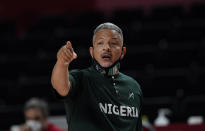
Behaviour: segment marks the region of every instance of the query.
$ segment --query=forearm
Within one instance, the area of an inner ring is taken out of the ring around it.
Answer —
[[[53,69],[52,75],[51,78],[51,82],[53,87],[61,96],[65,96],[69,93],[70,87],[69,74],[68,67],[71,62],[75,59],[77,58],[77,54],[74,51],[70,42],[68,40],[66,44],[67,45],[62,46],[59,50],[57,54],[57,61]]]
[[[66,96],[69,92],[70,88],[69,73],[68,69],[68,65],[65,65],[61,63],[58,61],[57,61],[53,69],[52,75],[51,78],[51,82],[54,89],[62,96]]]

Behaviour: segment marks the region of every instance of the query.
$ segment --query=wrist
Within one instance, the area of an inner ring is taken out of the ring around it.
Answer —
[[[66,67],[66,69],[69,65],[69,62],[65,62],[60,60],[57,60],[56,64],[62,67]]]

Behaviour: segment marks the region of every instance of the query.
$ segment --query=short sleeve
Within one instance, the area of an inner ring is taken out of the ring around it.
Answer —
[[[73,97],[77,95],[80,85],[82,77],[82,72],[79,70],[72,70],[69,74],[69,80],[71,85],[69,93],[68,92],[68,97]]]
[[[61,100],[66,99],[71,99],[75,97],[76,96],[79,89],[80,83],[81,83],[81,79],[82,75],[80,74],[82,74],[80,70],[74,70],[70,71],[69,75],[69,79],[71,86],[70,85],[70,90],[67,96],[63,96],[59,95],[55,89],[53,89],[55,96],[59,99],[63,99]]]

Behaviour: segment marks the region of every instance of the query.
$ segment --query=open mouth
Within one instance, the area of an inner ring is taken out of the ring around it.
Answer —
[[[110,54],[103,54],[101,57],[105,60],[110,60],[112,57],[112,55]]]

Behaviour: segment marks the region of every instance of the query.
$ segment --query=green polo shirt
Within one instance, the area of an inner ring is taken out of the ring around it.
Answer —
[[[141,117],[142,99],[142,93],[139,84],[132,78],[122,73],[115,76],[106,76],[98,72],[95,68],[91,66],[91,67],[86,69],[80,70],[74,70],[70,71],[69,77],[71,84],[71,88],[69,93],[64,99],[65,107],[67,115],[68,131],[85,131],[83,130],[90,131],[141,131],[142,129]]]

